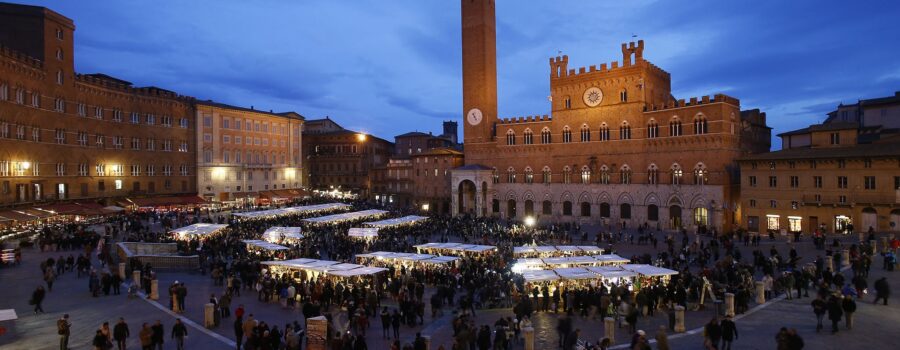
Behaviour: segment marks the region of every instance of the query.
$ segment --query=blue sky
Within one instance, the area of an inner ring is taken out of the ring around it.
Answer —
[[[274,111],[294,110],[309,118],[331,117],[346,127],[369,132],[392,141],[394,135],[414,130],[439,132],[441,120],[462,120],[459,0],[239,1],[235,0],[153,1],[79,1],[25,1],[48,7],[76,21],[76,69],[82,73],[104,73],[142,85],[154,85],[204,99]],[[580,0],[534,1],[497,0],[499,108],[501,117],[548,113],[548,58],[560,51],[570,56],[570,68],[621,60],[619,46],[635,34],[646,43],[644,57],[672,74],[673,95],[678,98],[724,93],[741,99],[743,109],[760,108],[767,113],[775,134],[817,122],[840,102],[853,103],[856,99],[891,95],[900,88],[900,1],[720,1]]]

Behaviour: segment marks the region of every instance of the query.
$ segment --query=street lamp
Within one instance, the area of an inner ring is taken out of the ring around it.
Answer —
[[[534,226],[535,224],[535,218],[532,216],[528,216],[524,218],[524,224],[529,228]]]
[[[362,142],[366,141],[367,137],[365,134],[359,133],[361,134],[357,134],[356,139],[357,137],[357,141]]]
[[[26,170],[30,169],[31,165],[31,163],[29,161],[25,161],[21,163],[22,169]]]

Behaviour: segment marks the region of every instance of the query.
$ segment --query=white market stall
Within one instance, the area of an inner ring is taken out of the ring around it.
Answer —
[[[302,230],[300,227],[271,227],[262,234],[262,239],[268,242],[279,244],[280,243],[296,243],[303,239]]]
[[[419,254],[423,254],[465,256],[476,256],[490,254],[497,251],[497,246],[464,244],[456,243],[427,243],[425,244],[414,246]]]
[[[521,273],[521,271],[563,268],[576,267],[587,267],[614,266],[629,263],[630,259],[626,259],[614,254],[608,254],[606,255],[574,256],[542,258],[521,258],[517,259],[512,268],[513,272]]]
[[[364,278],[369,278],[367,284],[371,287],[380,288],[380,284],[377,280],[377,275],[388,270],[384,268],[375,267],[332,261],[312,259],[295,259],[283,261],[265,261],[260,263],[274,274],[288,273],[293,279],[307,279],[316,278],[320,276],[327,278],[338,278],[353,281],[363,281]]]
[[[261,240],[242,240],[243,243],[247,244],[248,248],[257,250],[278,251],[285,250],[289,250],[290,248],[276,244]]]
[[[450,266],[460,258],[453,256],[438,256],[430,254],[403,253],[379,251],[375,252],[362,254],[357,254],[356,258],[360,263],[372,266],[379,266],[384,267],[397,266],[409,268],[415,266],[419,266],[423,268],[433,268],[446,266]],[[395,270],[399,273],[400,269],[398,268]]]
[[[364,223],[364,225],[372,227],[381,228],[391,227],[396,226],[408,226],[417,224],[426,221],[428,217],[412,215],[404,216],[405,217],[394,218],[371,222]]]
[[[317,212],[324,212],[350,209],[351,205],[343,203],[329,203],[325,204],[321,204],[304,206],[290,207],[248,212],[234,213],[233,216],[244,219],[267,219],[285,216],[307,214]]]
[[[199,223],[172,230],[170,232],[177,240],[185,240],[204,239],[212,236],[227,228],[228,225],[220,224]]]
[[[526,245],[513,248],[513,258],[543,258],[564,257],[575,256],[598,255],[603,254],[603,249],[595,246],[547,246]]]
[[[373,209],[368,210],[336,214],[313,218],[303,219],[304,222],[315,224],[332,224],[374,217],[386,215],[388,211]]]
[[[377,239],[378,235],[379,228],[371,227],[367,228],[350,228],[348,232],[348,236],[352,238],[364,240],[368,241]]]

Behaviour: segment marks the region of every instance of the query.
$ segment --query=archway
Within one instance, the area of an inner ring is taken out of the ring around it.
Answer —
[[[900,231],[900,209],[894,209],[890,214],[890,227],[891,231]]]
[[[580,215],[583,217],[590,217],[591,215],[591,206],[589,202],[582,202],[581,205],[581,211]]]
[[[653,204],[647,206],[647,220],[650,221],[658,221],[659,219],[659,209],[657,205]]]
[[[507,218],[510,219],[514,219],[517,217],[516,202],[514,199],[509,199],[507,202]]]
[[[475,214],[476,202],[476,187],[473,181],[468,180],[464,180],[459,183],[458,192],[458,212],[461,213],[471,214]]]
[[[526,216],[533,216],[534,214],[534,202],[531,200],[526,200],[525,202],[525,206],[524,211]]]
[[[628,203],[622,203],[620,206],[620,218],[624,220],[631,219],[631,205]]]
[[[867,232],[871,227],[873,231],[878,231],[877,216],[877,211],[873,208],[867,207],[862,210],[861,221],[862,226],[858,229]]]
[[[669,212],[670,228],[677,229],[681,228],[682,224],[682,210],[681,206],[677,205],[671,205],[669,208]]]
[[[601,203],[600,206],[600,214],[601,218],[608,219],[611,217],[610,212],[611,212],[609,203]]]

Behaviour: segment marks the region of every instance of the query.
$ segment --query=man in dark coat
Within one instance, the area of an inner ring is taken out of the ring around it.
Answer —
[[[874,287],[876,291],[876,295],[875,299],[873,303],[876,305],[879,299],[883,299],[884,305],[887,305],[887,300],[890,294],[890,289],[885,277],[883,277],[874,282]]]
[[[843,315],[842,303],[840,301],[836,296],[830,296],[828,304],[828,316],[832,323],[832,334],[838,332],[838,324],[841,319]]]
[[[727,316],[720,324],[721,329],[722,333],[722,350],[730,350],[731,348],[732,342],[738,338],[738,333],[735,322],[733,321],[731,316]]]
[[[164,329],[159,320],[157,320],[151,327],[152,334],[151,337],[151,349],[155,348],[159,350],[163,350],[164,338]]]
[[[242,315],[236,317],[236,319],[233,325],[236,341],[237,346],[237,350],[240,350],[244,335],[243,330],[243,319]]]
[[[125,318],[120,318],[116,325],[114,326],[113,331],[113,337],[116,342],[117,346],[119,350],[125,350],[127,338],[130,337],[130,332],[127,324],[124,319]]]

